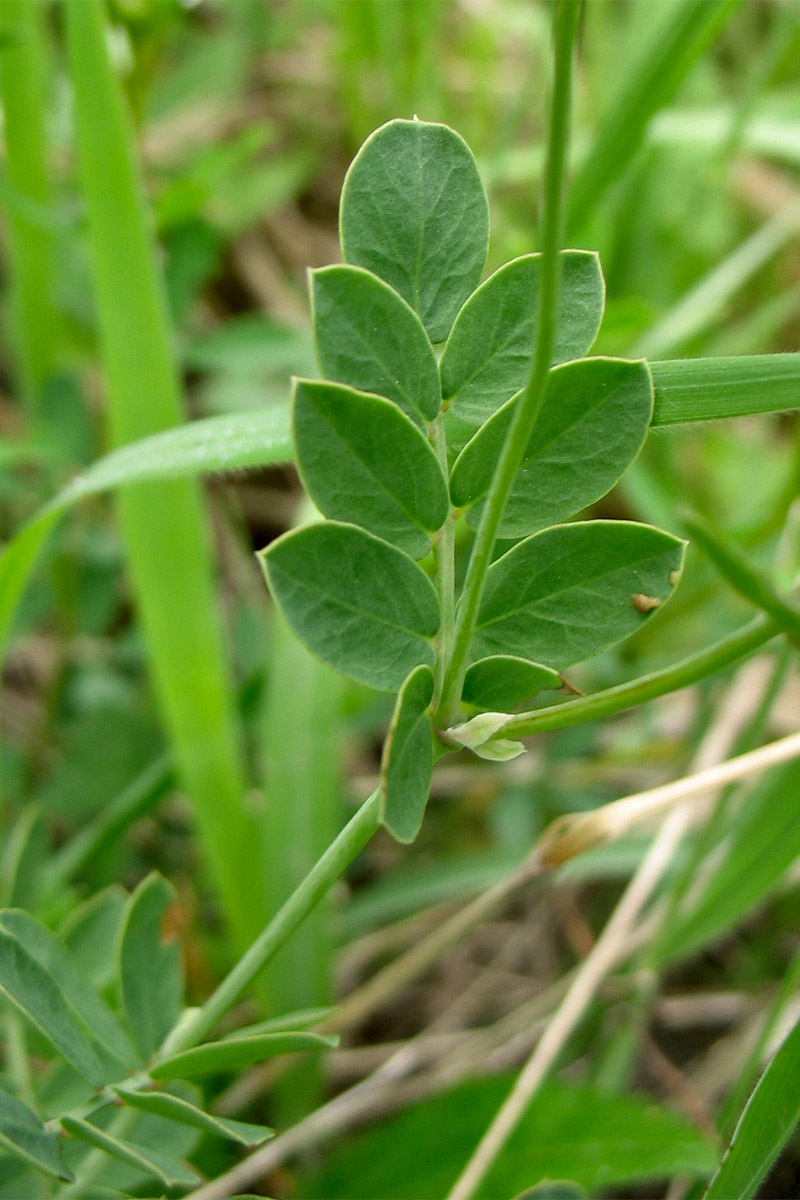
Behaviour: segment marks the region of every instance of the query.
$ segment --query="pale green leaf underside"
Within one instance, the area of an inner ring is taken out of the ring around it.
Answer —
[[[352,525],[329,521],[285,533],[259,555],[273,596],[295,632],[315,654],[335,668],[379,690],[396,691],[410,671],[421,662],[433,667],[434,654],[430,641],[439,630],[440,616],[437,595],[428,577],[404,552]]]
[[[293,406],[294,437],[298,468],[306,490],[322,513],[332,519],[358,524],[420,559],[428,553],[431,543],[429,534],[440,528],[448,513],[447,485],[434,450],[416,425],[391,401],[338,384],[300,380],[295,383]]]
[[[163,1091],[143,1092],[114,1089],[123,1103],[148,1113],[217,1135],[249,1147],[257,1145],[273,1137],[275,1131],[266,1126],[222,1118],[205,1112],[182,1098]]]
[[[119,948],[119,977],[124,1008],[130,1029],[145,1058],[149,1058],[174,1026],[180,1013],[183,993],[183,984],[179,945],[176,939],[166,940],[164,928],[165,914],[175,898],[174,888],[161,876],[154,873],[144,879],[129,899],[122,924]]]
[[[592,521],[553,527],[527,538],[490,566],[471,650],[476,658],[499,653],[513,654],[560,669],[605,650],[635,632],[653,613],[640,611],[643,596],[656,607],[670,596],[680,577],[685,545],[680,539],[650,526],[621,521]]]
[[[747,1104],[738,1123],[729,1148],[707,1191],[705,1200],[725,1200],[730,1197],[746,1200],[755,1195],[760,1183],[772,1165],[800,1119],[800,1024],[798,1022],[772,1058]]]
[[[0,928],[17,938],[27,951],[54,980],[91,1036],[111,1055],[127,1066],[135,1066],[139,1060],[127,1034],[107,1004],[81,970],[68,950],[42,925],[27,912],[11,908],[0,913]]]
[[[222,1071],[239,1069],[275,1056],[306,1050],[329,1048],[337,1044],[338,1039],[306,1031],[294,1031],[241,1038],[233,1037],[181,1052],[165,1059],[150,1069],[150,1075],[155,1079],[172,1078],[189,1078]]]
[[[149,1177],[154,1177],[168,1188],[179,1186],[192,1186],[199,1179],[198,1172],[152,1149],[143,1147],[129,1141],[123,1141],[81,1118],[66,1115],[59,1119],[65,1130],[73,1137],[103,1151],[110,1156],[137,1169]]]
[[[375,131],[362,146],[347,173],[341,195],[340,230],[344,261],[366,268],[391,285],[419,315],[432,341],[444,341],[459,310],[478,283],[487,254],[489,226],[488,204],[475,160],[463,139],[447,126],[419,121],[393,120]]]
[[[418,424],[433,420],[441,406],[441,393],[438,366],[431,344],[418,316],[394,289],[369,271],[350,265],[336,265],[311,272],[311,296],[316,347],[322,373],[326,378],[391,399]]]
[[[71,1182],[74,1177],[68,1167],[63,1163],[61,1153],[61,1140],[47,1129],[35,1113],[26,1105],[0,1088],[0,1150],[53,1179]]]
[[[481,423],[525,385],[530,370],[539,303],[541,254],[529,254],[503,265],[475,291],[459,314],[448,339],[441,365],[442,397],[452,404],[454,412],[464,420]],[[588,352],[598,332],[604,307],[604,283],[597,254],[586,251],[562,251],[562,279],[553,363],[580,358]]]
[[[462,694],[462,700],[464,704],[496,712],[510,712],[543,690],[561,688],[562,682],[557,670],[511,655],[493,655],[472,663],[466,672]]]
[[[384,747],[381,770],[381,820],[392,835],[401,843],[410,843],[416,837],[422,822],[429,793],[433,764],[432,726],[428,710],[433,695],[434,679],[429,666],[418,666],[406,679],[398,695],[390,728]]]
[[[565,364],[551,370],[544,405],[517,472],[499,529],[499,537],[521,537],[568,518],[602,497],[613,487],[638,454],[646,438],[653,407],[652,383],[646,363],[595,357]],[[473,503],[488,492],[493,471],[517,404],[513,397],[478,432],[462,452],[453,469],[450,486],[453,503],[460,508]],[[470,513],[470,523],[478,523],[481,508]]]
[[[88,1034],[71,1005],[53,977],[15,936],[0,928],[0,993],[6,997],[62,1055],[86,1081],[96,1087],[103,1084],[103,1071]]]

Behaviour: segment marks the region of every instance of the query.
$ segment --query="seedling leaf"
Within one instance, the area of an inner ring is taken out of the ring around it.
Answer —
[[[318,656],[337,669],[377,689],[391,691],[398,689],[411,669],[422,662],[432,667],[435,655],[429,640],[438,632],[440,620],[438,601],[433,585],[420,568],[402,551],[352,525],[329,521],[292,531],[280,537],[259,555],[273,596],[297,635]]]
[[[300,380],[295,383],[293,406],[294,437],[299,471],[306,489],[322,513],[333,519],[352,522],[396,545],[418,560],[427,554],[431,544],[429,534],[440,528],[448,513],[448,492],[442,469],[429,442],[409,418],[389,400],[337,384]]]
[[[405,681],[398,695],[391,726],[384,746],[381,770],[381,820],[392,835],[402,843],[412,843],[421,826],[429,794],[433,765],[432,728],[428,710],[433,695],[434,681],[430,667],[421,665],[415,668]]]
[[[474,157],[463,139],[447,126],[414,120],[393,120],[376,130],[365,142],[348,170],[341,195],[340,230],[344,261],[367,268],[391,285],[418,314],[432,341],[444,341],[461,306],[479,282],[488,249],[489,217],[487,200]]]

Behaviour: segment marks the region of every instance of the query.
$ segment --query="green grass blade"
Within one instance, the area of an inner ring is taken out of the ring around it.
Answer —
[[[800,1023],[798,1023],[775,1054],[761,1078],[739,1121],[726,1154],[705,1195],[705,1200],[725,1200],[730,1197],[745,1200],[755,1195],[759,1184],[776,1159],[800,1119],[800,1088],[796,1085],[800,1074]]]
[[[2,96],[9,193],[7,198],[9,244],[12,272],[12,330],[22,391],[31,408],[35,408],[55,363],[57,322],[52,292],[52,230],[50,217],[51,195],[48,177],[45,120],[47,70],[45,36],[46,5],[25,0],[2,0],[0,7],[0,32],[5,40],[0,50],[0,92]]]
[[[241,866],[247,862],[253,829],[241,806],[245,789],[218,616],[213,597],[208,537],[198,488],[192,482],[177,480],[124,492],[119,501],[120,518],[155,684],[197,818],[205,848],[239,944],[244,944],[260,925],[261,897],[258,881]],[[99,323],[109,390],[109,417],[112,439],[118,445],[182,422],[183,414],[163,291],[157,274],[129,120],[108,56],[102,6],[93,1],[65,7],[69,62],[75,93],[75,116],[98,302]]]
[[[651,118],[673,98],[694,63],[737,6],[736,0],[684,0],[678,5],[672,5],[663,19],[657,19],[650,40],[624,73],[613,103],[605,114],[592,142],[592,149],[576,176],[572,188],[567,229],[576,229],[585,221],[611,184],[620,177],[642,144]]]
[[[800,408],[800,353],[655,361],[650,363],[655,389],[655,404],[652,426],[661,426],[693,421],[719,419]]]

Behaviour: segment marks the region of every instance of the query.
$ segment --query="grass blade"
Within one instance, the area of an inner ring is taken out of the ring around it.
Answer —
[[[650,363],[655,389],[655,405],[652,425],[657,426],[783,411],[800,408],[800,353],[655,361]]]
[[[244,945],[261,925],[262,905],[259,882],[241,867],[247,861],[253,828],[241,805],[245,789],[218,616],[213,597],[208,539],[199,491],[192,482],[179,480],[126,491],[119,499],[120,518],[154,680],[184,779],[193,802],[204,844],[238,942]],[[94,1],[65,7],[70,70],[75,91],[75,112],[82,178],[87,205],[102,346],[109,388],[109,415],[112,440],[119,445],[182,422],[183,414],[163,292],[156,270],[128,115],[108,57],[102,6]]]

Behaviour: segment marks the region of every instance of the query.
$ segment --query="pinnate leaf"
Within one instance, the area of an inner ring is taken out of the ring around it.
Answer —
[[[103,1070],[85,1027],[54,977],[20,941],[15,935],[0,926],[0,993],[6,997],[62,1055],[81,1076],[94,1086],[101,1086],[103,1082]]]
[[[304,485],[320,511],[332,519],[353,522],[396,545],[415,558],[421,558],[430,551],[430,533],[439,529],[446,519],[449,505],[446,480],[432,446],[412,421],[389,400],[337,384],[299,379],[295,384],[293,404],[294,436],[298,467]]]
[[[26,1105],[0,1088],[0,1150],[54,1179],[70,1182],[75,1178],[62,1159],[60,1138],[49,1131],[34,1112]]]
[[[419,315],[432,341],[445,340],[456,315],[479,281],[487,254],[489,225],[488,204],[474,157],[463,139],[446,125],[397,119],[379,128],[363,144],[347,173],[341,197],[340,230],[344,261],[367,268],[391,285]]]
[[[603,651],[636,631],[673,592],[681,574],[685,544],[678,538],[647,525],[621,521],[591,521],[552,527],[525,539],[492,564],[487,573],[483,599],[479,611],[472,652],[477,656],[505,653],[518,655],[559,669]]]
[[[116,1093],[125,1104],[156,1116],[221,1136],[245,1146],[252,1147],[274,1137],[275,1131],[266,1126],[217,1117],[204,1111],[182,1098],[163,1091],[142,1092],[114,1089]]]
[[[471,664],[466,673],[462,693],[462,702],[470,706],[498,712],[509,712],[543,690],[560,688],[563,681],[556,670],[513,655],[492,655]]]
[[[278,1055],[313,1049],[330,1048],[338,1044],[338,1038],[305,1031],[294,1031],[243,1037],[232,1037],[178,1053],[167,1058],[150,1068],[150,1075],[154,1078],[188,1078],[217,1072],[242,1068]]]
[[[557,367],[550,372],[544,404],[516,476],[499,529],[499,537],[520,537],[568,518],[606,494],[620,478],[644,444],[652,413],[653,388],[646,362],[593,357]],[[463,508],[487,493],[495,465],[519,399],[512,398],[481,428],[459,456],[453,468],[450,485],[453,504]],[[470,514],[471,523],[478,523],[480,507]]]
[[[431,344],[418,316],[394,289],[369,271],[350,265],[336,265],[311,272],[311,294],[316,347],[322,372],[329,379],[390,398],[418,424],[433,420],[441,406],[441,393],[438,366]]]
[[[391,834],[402,843],[411,843],[419,832],[428,798],[433,766],[432,726],[428,710],[433,695],[434,679],[429,666],[419,665],[406,679],[398,695],[393,717],[383,752],[381,771],[381,820]]]
[[[151,1056],[174,1026],[180,1013],[183,991],[183,983],[179,943],[165,933],[165,917],[175,898],[174,889],[161,875],[154,873],[145,878],[129,899],[122,925],[119,946],[119,966],[120,988],[128,1024],[143,1055],[147,1058]]]
[[[525,385],[530,370],[540,295],[541,254],[530,254],[507,262],[477,289],[461,310],[450,334],[441,363],[442,395],[460,418],[480,423]],[[580,358],[589,351],[600,325],[604,304],[604,282],[596,253],[571,250],[561,252],[562,279],[553,363]]]
[[[297,635],[319,657],[337,669],[379,690],[396,691],[411,669],[421,662],[433,666],[434,654],[430,641],[439,630],[440,614],[436,592],[422,569],[400,550],[353,525],[330,521],[309,525],[281,536],[259,555],[273,596]]]

